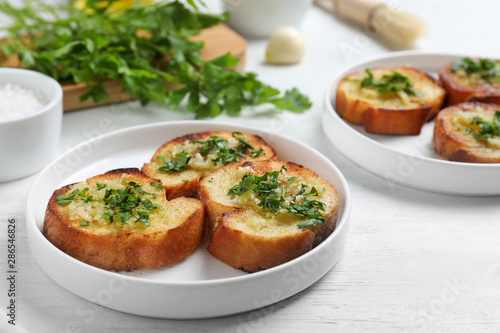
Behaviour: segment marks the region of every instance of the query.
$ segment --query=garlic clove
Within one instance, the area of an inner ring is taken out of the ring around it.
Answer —
[[[304,38],[300,31],[292,27],[282,27],[276,30],[269,40],[266,51],[266,61],[271,64],[284,65],[294,64],[300,62],[305,52],[306,47],[306,43]]]

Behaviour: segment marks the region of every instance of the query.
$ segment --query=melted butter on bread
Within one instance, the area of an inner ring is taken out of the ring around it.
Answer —
[[[194,169],[200,172],[202,177],[204,177],[218,168],[221,167],[220,163],[214,163],[213,160],[217,158],[216,154],[210,152],[207,156],[203,156],[200,152],[201,147],[202,147],[201,143],[189,140],[185,140],[183,144],[179,144],[174,146],[171,150],[164,151],[164,156],[168,159],[172,159],[181,154],[185,151],[189,153],[192,157],[188,164]],[[235,149],[239,146],[239,142],[236,138],[232,137],[226,137],[227,143],[227,147],[230,149]],[[155,162],[158,164],[158,168],[163,165],[160,160]]]
[[[467,102],[454,105],[443,109],[436,117],[433,136],[433,141],[436,152],[443,157],[452,161],[474,163],[500,163],[500,138],[498,134],[497,122],[493,120],[498,110],[498,105],[478,102]]]
[[[190,198],[177,198],[167,202],[165,191],[155,179],[149,177],[136,168],[113,170],[78,183],[61,187],[52,194],[46,209],[43,228],[43,234],[48,240],[62,251],[73,257],[86,263],[103,269],[119,271],[129,271],[142,268],[152,268],[174,262],[187,256],[198,247],[203,238],[205,226],[204,207],[200,201]]]
[[[309,169],[294,163],[266,160],[268,161],[249,161],[237,164],[233,163],[217,170],[200,182],[199,197],[205,205],[207,216],[207,228],[211,235],[208,249],[211,254],[236,269],[253,272],[273,267],[293,259],[309,251],[327,238],[335,229],[339,211],[340,199],[335,187]],[[301,205],[298,193],[302,184],[308,185],[306,193],[310,194],[309,199],[322,202],[324,210],[319,212],[325,223],[318,223],[320,218],[316,212],[303,212],[310,217],[295,215],[286,209],[287,203],[281,200],[281,193],[288,201],[297,195],[296,203],[305,209],[314,206]],[[278,200],[266,207],[273,212],[263,212],[263,207],[257,206],[264,197]],[[264,196],[262,189],[280,191],[280,197]],[[246,178],[247,183],[241,183],[243,177],[249,173],[253,175]],[[312,186],[318,190],[318,196],[311,192]],[[254,191],[260,195],[255,197]],[[257,190],[258,184],[263,185]],[[269,186],[263,186],[265,181]],[[262,177],[267,173],[268,177]]]
[[[227,200],[231,206],[244,208],[248,208],[257,213],[251,219],[241,220],[232,220],[230,225],[235,228],[250,233],[271,236],[293,232],[302,232],[297,226],[299,223],[308,219],[307,217],[295,215],[282,208],[279,209],[278,213],[266,212],[258,205],[262,202],[255,193],[248,191],[240,195],[228,196]],[[332,204],[333,200],[329,195],[325,195],[326,191],[325,184],[317,177],[304,177],[300,174],[296,172],[283,171],[279,173],[278,179],[280,183],[279,187],[274,190],[280,196],[284,189],[284,198],[287,205],[295,196],[298,203],[301,203],[301,195],[297,196],[303,185],[307,186],[307,193],[314,186],[318,192],[318,195],[310,197],[311,200],[317,200],[327,205]],[[221,186],[221,190],[226,193],[235,185],[239,183],[243,177],[247,174],[259,175],[259,171],[248,167],[239,167],[233,177],[222,183],[214,184],[216,186]],[[288,181],[292,177],[296,179]]]
[[[202,143],[196,141],[205,142],[216,136],[220,139],[227,140],[227,150],[237,150],[241,143],[231,132],[200,132],[183,136],[172,140],[162,145],[155,153],[149,163],[144,164],[142,171],[149,175],[150,177],[161,180],[166,190],[167,198],[171,199],[184,196],[193,197],[197,195],[199,181],[217,169],[223,166],[219,161],[227,157],[223,153],[211,150],[205,155],[201,154]],[[253,152],[248,149],[239,156],[239,161],[276,159],[276,154],[273,148],[268,145],[263,139],[256,135],[244,134],[238,138],[246,140],[256,150]],[[191,157],[187,165],[187,169],[179,171],[159,171],[165,164],[159,156],[163,156],[166,160],[173,160],[186,153]],[[252,154],[261,149],[262,149],[262,154]]]
[[[398,92],[388,91],[380,93],[377,88],[371,87],[362,87],[361,82],[367,74],[364,72],[356,73],[348,76],[343,82],[346,86],[348,91],[359,99],[375,104],[378,107],[389,109],[409,109],[421,107],[424,100],[438,98],[442,93],[442,89],[434,84],[430,84],[430,79],[424,76],[419,73],[402,68],[377,68],[372,70],[375,80],[380,81],[384,75],[390,75],[397,72],[407,77],[413,86],[412,89],[418,94],[423,96],[418,96],[410,95],[402,91]]]
[[[478,73],[467,73],[462,69],[455,71],[454,73],[459,84],[469,87],[480,85],[485,85],[483,84],[489,85],[490,83],[486,80]]]
[[[474,133],[479,133],[481,129],[479,124],[474,123],[474,118],[479,118],[489,123],[493,123],[493,114],[485,112],[485,109],[478,105],[475,110],[464,112],[466,111],[458,111],[453,114],[451,118],[451,122],[455,125],[455,130],[458,132],[468,136],[469,138],[477,141],[479,145],[483,145],[484,147],[493,149],[497,150],[500,149],[500,137],[494,136],[488,139],[474,137]]]
[[[434,117],[440,109],[446,94],[440,83],[424,72],[411,67],[392,67],[388,68],[373,68],[347,75],[338,83],[335,102],[335,110],[343,118],[353,124],[363,125],[367,132],[377,134],[402,135],[418,135],[426,121]]]
[[[103,217],[107,210],[103,201],[106,191],[112,189],[119,190],[123,190],[130,186],[123,183],[136,180],[133,175],[125,174],[121,174],[120,178],[112,178],[100,183],[106,185],[105,188],[98,190],[96,185],[97,181],[86,181],[75,184],[71,186],[67,193],[70,193],[75,190],[83,190],[87,188],[86,195],[93,197],[93,201],[87,202],[80,200],[74,200],[66,206],[61,207],[61,211],[67,214],[70,218],[71,225],[76,228],[84,228],[98,234],[118,233],[126,231],[145,232],[149,233],[158,228],[174,227],[181,223],[181,220],[177,220],[163,207],[166,203],[163,193],[149,184],[141,184],[141,189],[149,193],[155,194],[157,197],[135,193],[135,195],[142,199],[148,199],[154,204],[158,204],[162,206],[150,211],[149,212],[149,227],[142,223],[133,221],[139,216],[135,213],[124,225],[117,220],[110,224],[110,220]],[[89,221],[89,226],[80,226],[80,221]]]

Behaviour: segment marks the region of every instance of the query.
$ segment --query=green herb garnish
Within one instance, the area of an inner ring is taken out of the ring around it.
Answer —
[[[169,160],[163,156],[158,156],[158,158],[166,165],[161,167],[157,170],[164,172],[169,172],[173,171],[173,172],[185,170],[187,169],[189,165],[189,161],[191,160],[191,156],[184,156],[186,155]]]
[[[246,73],[227,69],[236,65],[239,60],[230,54],[208,61],[203,60],[200,54],[204,42],[190,41],[189,37],[196,35],[201,31],[229,19],[229,14],[212,15],[192,10],[179,2],[157,2],[148,6],[137,2],[131,8],[114,11],[108,9],[118,0],[86,0],[86,7],[81,10],[65,5],[46,4],[41,0],[30,0],[23,9],[13,6],[7,1],[0,1],[0,11],[15,22],[9,27],[0,29],[7,31],[7,37],[0,49],[0,54],[7,57],[15,53],[24,67],[47,74],[60,82],[84,83],[88,89],[80,97],[81,102],[91,98],[95,102],[107,101],[110,97],[103,84],[107,80],[117,80],[121,83],[122,89],[138,99],[144,105],[152,101],[165,104],[172,110],[178,110],[182,102],[186,101],[185,109],[195,114],[196,118],[214,117],[225,111],[230,115],[238,115],[244,107],[262,104],[269,104],[278,109],[302,112],[311,106],[309,99],[294,88],[280,96],[280,91],[259,81],[255,73]],[[167,90],[165,85],[168,81],[180,85],[178,90]],[[197,9],[194,0],[187,0],[188,4]],[[169,61],[158,61],[167,57]]]
[[[252,157],[256,157],[261,155],[265,155],[265,152],[264,152],[262,147],[258,150],[255,149],[253,145],[252,145],[246,140],[241,132],[233,132],[232,135],[235,138],[240,142],[239,146],[235,149],[241,153],[244,154],[249,150],[250,150],[250,154]]]
[[[159,196],[154,193],[150,193],[142,189],[140,184],[130,181],[121,183],[126,186],[125,189],[113,189],[107,188],[102,201],[106,210],[101,216],[106,219],[111,223],[118,221],[122,224],[126,224],[130,219],[134,219],[135,223],[140,222],[149,227],[149,213],[154,210],[161,207],[145,197],[149,196],[154,200]],[[59,205],[64,206],[75,200],[80,200],[87,203],[93,201],[93,196],[85,194],[90,189],[87,187],[82,190],[77,189],[71,192],[71,195],[61,195],[57,197],[56,201]],[[104,189],[108,185],[97,183],[96,186],[97,190]],[[89,221],[81,221],[79,226],[89,226]]]
[[[62,206],[65,206],[70,203],[76,198],[76,199],[81,200],[87,203],[89,203],[93,201],[93,196],[91,195],[87,195],[86,192],[90,189],[87,187],[79,191],[78,189],[74,190],[68,195],[59,195],[56,199],[56,203],[57,203]]]
[[[150,185],[156,189],[160,191],[164,189],[163,185],[160,184],[155,182],[150,182]]]
[[[398,72],[394,71],[391,75],[383,75],[380,80],[375,80],[372,70],[370,68],[366,68],[365,71],[368,76],[361,81],[361,86],[371,88],[377,88],[379,93],[383,94],[388,91],[397,92],[395,93],[404,92],[407,94],[419,97],[424,96],[420,93],[417,93],[412,89],[413,85],[408,77],[403,75]]]
[[[75,197],[75,195],[59,195],[56,199],[57,204],[58,204],[61,206],[65,206],[73,201]]]
[[[81,221],[80,224],[80,226],[89,226],[90,224],[90,222],[88,221]]]
[[[97,190],[99,190],[103,189],[107,187],[107,184],[102,184],[98,182],[96,184]]]
[[[140,222],[147,226],[150,226],[148,219],[149,219],[149,212],[161,207],[160,205],[154,204],[143,196],[150,196],[154,199],[158,195],[142,190],[140,184],[133,182],[122,182],[127,187],[124,189],[107,189],[103,199],[103,202],[107,211],[101,217],[108,219],[112,223],[116,220],[123,224],[124,224],[130,219],[135,218],[135,223]]]
[[[500,82],[500,63],[497,61],[486,59],[480,59],[476,60],[469,58],[464,58],[462,59],[455,59],[452,67],[450,72],[456,72],[462,70],[469,75],[475,73],[477,73],[481,78],[490,83],[496,83]]]
[[[206,140],[195,140],[194,142],[200,144],[199,152],[202,156],[215,155],[211,160],[214,166],[221,165],[226,165],[232,162],[239,162],[243,154],[248,154],[253,157],[265,155],[265,153],[262,147],[258,150],[246,140],[242,133],[233,131],[232,136],[240,142],[236,148],[229,148],[227,140],[219,136],[212,136]],[[181,152],[176,154],[174,159],[170,160],[160,155],[159,158],[166,166],[161,167],[157,170],[165,172],[172,171],[181,171],[187,169],[192,155],[183,149]],[[181,145],[180,148],[184,149]]]
[[[225,165],[239,160],[242,154],[236,149],[228,147],[228,141],[221,137],[217,136],[213,136],[206,140],[195,140],[195,142],[200,144],[200,154],[204,156],[211,154],[216,155],[211,161],[213,162],[214,166],[218,164]]]
[[[306,228],[310,226],[318,225],[326,223],[324,219],[317,218],[313,218],[304,221],[298,224],[297,227],[300,229]]]
[[[493,117],[493,121],[489,122],[480,117],[473,117],[470,123],[471,125],[475,125],[479,126],[479,131],[475,132],[471,129],[467,132],[466,130],[466,134],[472,134],[475,138],[488,140],[494,136],[500,136],[500,111],[496,110]]]
[[[284,188],[279,189],[281,183],[278,178],[280,172],[287,170],[284,165],[281,170],[277,171],[267,172],[261,176],[257,176],[250,174],[244,175],[239,183],[231,188],[228,193],[229,196],[240,195],[248,191],[252,192],[260,201],[257,206],[262,207],[262,211],[278,214],[280,209],[285,209],[290,213],[295,215],[307,217],[307,220],[301,222],[296,226],[300,229],[320,224],[324,224],[326,220],[322,215],[320,211],[324,211],[324,203],[317,200],[310,200],[308,196],[318,196],[318,192],[314,186],[307,194],[308,185],[302,184],[301,188],[291,201],[285,200],[285,192]]]

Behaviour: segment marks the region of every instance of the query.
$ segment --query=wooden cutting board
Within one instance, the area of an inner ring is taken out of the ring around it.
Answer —
[[[245,66],[245,62],[247,43],[245,39],[223,24],[218,25],[204,30],[198,35],[189,38],[194,41],[204,41],[204,47],[201,52],[201,55],[204,60],[211,60],[229,52],[241,60],[234,68],[241,71]],[[63,108],[65,112],[87,108],[102,105],[127,101],[135,99],[127,93],[123,92],[119,80],[109,80],[103,84],[110,97],[106,102],[95,103],[90,99],[82,103],[79,98],[86,90],[86,83],[72,84],[63,84]],[[19,61],[15,58],[11,58],[1,61],[0,64],[4,66],[19,67]],[[174,89],[176,84],[167,84],[167,88]]]

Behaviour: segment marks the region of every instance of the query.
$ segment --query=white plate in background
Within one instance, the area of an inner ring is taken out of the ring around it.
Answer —
[[[343,77],[351,73],[362,71],[369,67],[380,67],[411,66],[424,71],[436,77],[439,69],[444,65],[463,55],[421,52],[422,51],[403,51],[378,56],[347,67],[338,73],[328,86],[326,92],[324,102],[324,111],[322,119],[323,130],[333,145],[337,147],[344,155],[363,168],[389,181],[423,190],[451,194],[480,196],[485,195],[500,195],[500,164],[483,164],[454,162],[446,160],[435,153],[432,140],[434,120],[425,124],[420,135],[416,136],[397,136],[372,134],[365,131],[363,126],[349,123],[340,117],[335,110],[336,92],[338,84]]]
[[[301,291],[314,283],[330,270],[338,260],[345,245],[351,201],[348,186],[343,176],[333,163],[317,151],[293,139],[247,127],[203,121],[180,121],[134,127],[111,133],[84,143],[65,153],[43,170],[35,180],[29,191],[26,204],[26,219],[29,244],[34,257],[45,272],[62,287],[85,299],[116,310],[143,316],[179,319],[218,317],[256,309],[278,302]],[[250,274],[234,269],[211,256],[206,249],[206,241],[191,255],[182,261],[155,269],[143,269],[127,273],[106,271],[81,262],[64,253],[51,244],[42,234],[43,220],[47,203],[54,190],[64,185],[82,180],[115,168],[141,167],[163,143],[181,135],[202,131],[237,131],[260,134],[277,152],[278,158],[287,161],[293,161],[308,167],[333,184],[339,193],[341,202],[337,226],[334,232],[322,243],[311,251],[289,262],[267,270]]]

